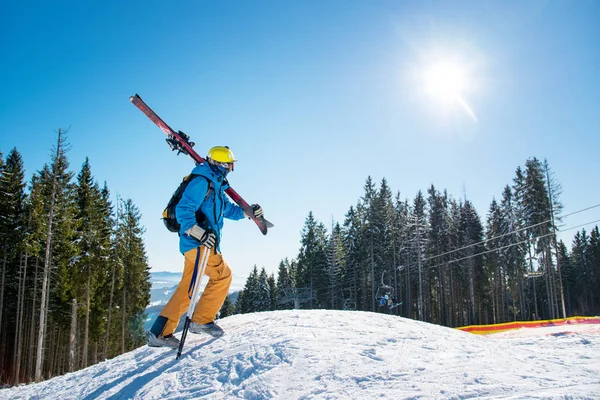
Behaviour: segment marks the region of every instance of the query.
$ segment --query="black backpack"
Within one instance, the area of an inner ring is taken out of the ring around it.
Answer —
[[[172,196],[162,214],[163,221],[167,229],[172,232],[179,232],[180,226],[176,217],[176,207],[189,183],[195,178],[200,176],[206,179],[208,184],[208,189],[203,201],[205,201],[210,195],[213,189],[213,185],[210,179],[202,175],[195,174],[191,174],[183,178],[183,180]],[[198,209],[195,214],[196,220],[199,226],[203,225],[206,219],[205,215]]]

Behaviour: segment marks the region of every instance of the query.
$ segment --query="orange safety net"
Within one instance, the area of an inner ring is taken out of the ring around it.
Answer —
[[[472,325],[458,328],[456,329],[475,334],[482,334],[482,335],[498,333],[516,329],[531,327],[531,328],[540,327],[546,327],[575,324],[600,324],[600,317],[585,317],[577,316],[564,319],[543,320],[531,321],[517,321],[498,324],[482,325]]]

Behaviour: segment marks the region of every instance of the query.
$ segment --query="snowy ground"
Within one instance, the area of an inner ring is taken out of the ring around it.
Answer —
[[[0,390],[0,399],[227,399],[231,398],[250,399],[463,399],[467,398],[510,399],[600,399],[600,334],[598,325],[523,329],[494,335],[482,336],[402,318],[365,312],[307,311],[272,312],[231,316],[220,321],[227,334],[219,340],[190,334],[182,358],[175,362],[175,350],[142,348],[77,372],[36,384]]]

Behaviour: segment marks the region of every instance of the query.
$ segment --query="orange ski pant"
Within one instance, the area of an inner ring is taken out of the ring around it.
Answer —
[[[202,325],[213,321],[223,304],[231,284],[232,278],[230,269],[220,253],[215,254],[214,250],[202,247],[188,251],[184,255],[184,269],[181,281],[170,299],[159,315],[168,319],[162,331],[162,336],[173,334],[182,315],[187,312],[193,290],[190,285],[196,262],[200,263],[200,259],[204,251],[210,251],[205,273],[209,280],[201,295],[191,320]],[[200,280],[199,271],[196,280]],[[196,267],[200,269],[200,265]]]

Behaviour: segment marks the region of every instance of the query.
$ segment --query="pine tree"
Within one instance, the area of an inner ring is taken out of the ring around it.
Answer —
[[[141,214],[131,199],[126,199],[119,210],[120,214],[118,220],[117,246],[119,263],[122,267],[122,281],[120,290],[117,294],[117,300],[120,305],[121,323],[121,353],[136,347],[144,341],[143,321],[145,309],[150,299],[149,267],[142,237],[145,230],[140,224]]]
[[[43,244],[45,240],[47,216],[44,209],[43,188],[39,174],[33,174],[26,206],[27,224],[25,236],[25,256],[23,276],[23,295],[21,299],[20,310],[21,318],[25,319],[18,328],[17,339],[17,356],[15,362],[15,384],[33,380],[33,357],[35,353],[35,336],[37,317],[36,313],[38,284],[37,274],[43,253]],[[24,375],[24,380],[20,377]]]
[[[14,360],[14,353],[19,344],[14,341],[16,333],[15,326],[19,323],[18,318],[23,317],[16,313],[19,296],[23,296],[23,292],[21,282],[23,278],[23,265],[21,259],[25,249],[23,244],[25,239],[25,207],[26,197],[24,189],[26,185],[24,178],[24,170],[22,157],[15,147],[7,157],[6,161],[2,166],[0,177],[0,245],[2,249],[1,257],[0,288],[0,349],[2,349],[0,361],[1,370],[8,373],[3,379],[8,379],[11,372],[5,365],[10,365]]]
[[[410,238],[407,244],[410,248],[410,265],[416,270],[418,278],[417,281],[417,291],[418,295],[417,302],[417,315],[419,320],[425,320],[426,313],[424,301],[425,296],[424,289],[424,276],[426,268],[425,261],[426,256],[425,252],[427,245],[427,234],[428,228],[426,210],[426,202],[421,191],[418,192],[414,199],[409,220],[409,234]]]
[[[348,212],[346,213],[342,231],[344,246],[346,250],[345,267],[342,273],[342,283],[343,309],[351,310],[355,310],[359,309],[360,303],[361,283],[362,269],[360,268],[363,256],[361,246],[362,219],[359,214],[360,205],[355,208],[351,206]]]
[[[247,279],[243,290],[240,294],[240,296],[238,299],[239,309],[240,313],[249,313],[258,311],[256,308],[258,294],[259,278],[258,273],[258,269],[255,264],[253,268]]]
[[[375,285],[372,297],[373,306],[376,307],[376,294],[382,284],[393,289],[395,285],[395,266],[396,268],[393,229],[394,221],[396,217],[392,197],[392,193],[385,178],[383,178],[370,206],[372,209],[370,212],[371,218],[370,222],[373,241],[372,278]]]
[[[576,270],[573,265],[567,247],[562,240],[558,243],[557,250],[558,256],[557,258],[562,268],[561,270],[565,293],[565,299],[567,311],[567,315],[579,315],[575,310],[576,306],[576,295],[578,292],[578,283],[576,274]]]
[[[543,274],[545,283],[547,312],[543,308],[541,314],[538,308],[537,289],[536,279],[533,279],[534,297],[536,317],[556,318],[556,299],[553,295],[554,290],[552,281],[554,276],[553,265],[550,252],[553,232],[552,223],[552,211],[546,184],[546,177],[541,163],[535,157],[526,161],[525,182],[521,196],[527,235],[530,242],[529,256],[531,260],[538,259],[538,264],[536,268],[532,267],[530,272],[539,272]],[[532,261],[529,266],[534,266]]]
[[[231,295],[227,295],[221,308],[219,312],[219,318],[224,318],[235,314],[235,306],[231,299]]]
[[[257,283],[256,292],[256,296],[254,300],[254,311],[260,312],[263,311],[271,311],[271,287],[269,283],[269,278],[266,271],[264,267],[263,267],[260,272]]]
[[[486,284],[484,277],[483,270],[483,258],[481,254],[483,253],[483,228],[480,219],[470,201],[466,200],[461,208],[461,230],[463,237],[463,243],[466,250],[466,254],[463,265],[466,267],[468,279],[468,300],[469,318],[466,324],[472,324],[481,323],[481,314],[477,312],[482,305],[483,298],[479,295],[485,289],[481,287]]]
[[[113,207],[110,198],[110,192],[105,181],[104,186],[100,192],[100,197],[97,205],[98,209],[97,224],[97,241],[96,256],[97,270],[95,274],[93,297],[94,301],[91,305],[90,332],[90,338],[94,345],[93,363],[98,362],[98,349],[102,343],[102,357],[106,358],[107,347],[105,337],[109,333],[108,326],[108,318],[110,303],[110,296],[112,284],[113,257],[114,253],[112,238],[114,228],[113,211]]]
[[[463,308],[461,284],[464,280],[464,272],[456,260],[460,260],[465,251],[462,249],[464,242],[464,237],[461,230],[461,206],[457,200],[450,198],[448,201],[449,208],[448,215],[448,230],[447,239],[449,251],[448,264],[449,292],[450,299],[449,316],[449,325],[453,327],[462,325],[462,319],[464,315]]]
[[[301,234],[301,246],[297,260],[297,274],[295,278],[298,288],[304,288],[309,289],[312,294],[310,303],[310,308],[324,308],[330,299],[329,292],[329,284],[327,270],[326,241],[326,230],[323,224],[314,219],[312,212],[310,212],[307,218]]]
[[[117,200],[114,212],[114,218],[111,218],[113,228],[111,234],[111,247],[109,259],[110,269],[108,273],[106,294],[107,298],[107,312],[106,331],[104,347],[104,358],[106,358],[111,354],[118,354],[114,346],[111,346],[110,338],[116,336],[115,325],[113,321],[118,309],[117,293],[119,293],[123,283],[123,273],[124,269],[123,260],[123,256],[125,253],[124,247],[125,243],[123,234],[124,230],[120,228],[122,224],[122,218],[124,214],[122,211],[122,201],[117,194]]]
[[[548,161],[545,159],[543,164],[543,168],[546,178],[546,185],[550,209],[551,229],[552,233],[551,238],[551,245],[554,250],[554,254],[557,259],[556,265],[558,281],[557,291],[560,298],[560,308],[563,318],[566,318],[566,309],[561,270],[561,265],[558,261],[557,246],[557,240],[556,233],[558,229],[557,224],[561,220],[560,216],[563,206],[559,199],[562,192],[562,188],[560,184],[556,179],[553,172],[550,168]],[[552,264],[551,256],[550,245],[546,250],[549,264]],[[552,287],[556,287],[556,283],[554,282],[555,274],[551,274],[551,281]],[[559,308],[557,304],[555,308]],[[552,300],[556,300],[556,297]]]
[[[525,259],[526,251],[525,238],[526,234],[519,219],[519,205],[515,200],[515,196],[510,186],[506,185],[503,191],[502,198],[500,205],[500,223],[499,232],[501,236],[495,241],[497,247],[500,248],[499,253],[500,261],[504,267],[507,277],[507,286],[510,291],[510,304],[508,308],[513,320],[517,320],[525,308],[523,286],[523,277],[525,274]]]
[[[485,245],[486,249],[486,253],[484,257],[487,274],[491,278],[492,300],[492,315],[493,323],[504,322],[504,307],[505,301],[504,296],[505,292],[504,285],[504,274],[503,267],[502,252],[495,250],[501,247],[498,237],[502,235],[502,226],[503,228],[502,213],[499,204],[493,199],[488,212],[487,219],[486,240]]]
[[[234,313],[235,314],[240,314],[244,313],[243,309],[242,308],[242,304],[244,296],[244,292],[242,289],[238,294],[237,300],[235,304]]]
[[[336,224],[332,226],[332,231],[327,242],[327,270],[331,287],[330,291],[331,295],[331,300],[330,309],[338,309],[342,306],[340,297],[342,282],[342,272],[344,268],[346,253],[343,242],[341,225]]]
[[[600,291],[597,289],[600,288],[600,231],[597,225],[590,231],[589,250],[589,261],[590,265],[589,276],[590,276],[589,283],[590,287],[596,289],[592,289],[592,297],[591,301],[592,305],[591,310],[592,315],[600,315]]]
[[[429,274],[428,278],[431,296],[431,301],[437,301],[437,306],[431,308],[431,311],[437,314],[431,321],[447,325],[446,298],[446,271],[449,251],[447,238],[449,231],[449,223],[447,195],[438,192],[432,183],[428,191],[429,218],[427,244],[426,250],[428,259],[432,265],[428,270]]]
[[[290,262],[286,257],[285,259],[280,262],[278,272],[276,287],[276,309],[294,309],[294,301],[289,297],[295,287],[294,276],[294,271]]]
[[[411,288],[410,259],[411,255],[410,236],[410,207],[408,199],[402,200],[398,192],[394,205],[396,216],[395,220],[396,225],[395,229],[398,242],[398,248],[396,249],[397,257],[399,280],[399,284],[400,294],[396,294],[396,299],[403,302],[402,306],[397,308],[401,316],[407,316],[411,313],[412,295]]]
[[[274,274],[270,274],[272,275],[269,275],[267,281],[268,281],[270,302],[270,309],[268,310],[276,310],[277,308],[277,288]]]
[[[106,187],[103,192],[93,178],[89,161],[87,157],[77,178],[77,213],[75,219],[77,223],[77,239],[79,255],[75,263],[75,267],[71,272],[70,278],[73,282],[73,288],[71,296],[80,305],[79,311],[83,313],[83,337],[81,349],[82,353],[81,362],[84,369],[89,363],[90,334],[94,345],[93,361],[97,360],[97,346],[104,329],[105,305],[103,295],[107,279],[108,261],[110,254],[110,238],[111,230],[109,193]]]
[[[75,252],[73,245],[74,231],[73,220],[74,210],[72,178],[72,173],[68,171],[69,163],[66,155],[68,148],[66,132],[59,128],[57,143],[53,150],[51,166],[47,166],[42,170],[41,177],[44,189],[44,198],[48,200],[45,206],[48,215],[44,260],[40,293],[39,325],[35,371],[35,379],[38,383],[42,378],[44,363],[47,356],[45,352],[49,321],[59,320],[67,314],[56,301],[59,297],[56,292],[61,287],[51,285],[52,269],[56,269],[59,276],[64,276]],[[51,362],[46,371],[50,376],[54,373]],[[51,293],[53,294],[51,303]]]

